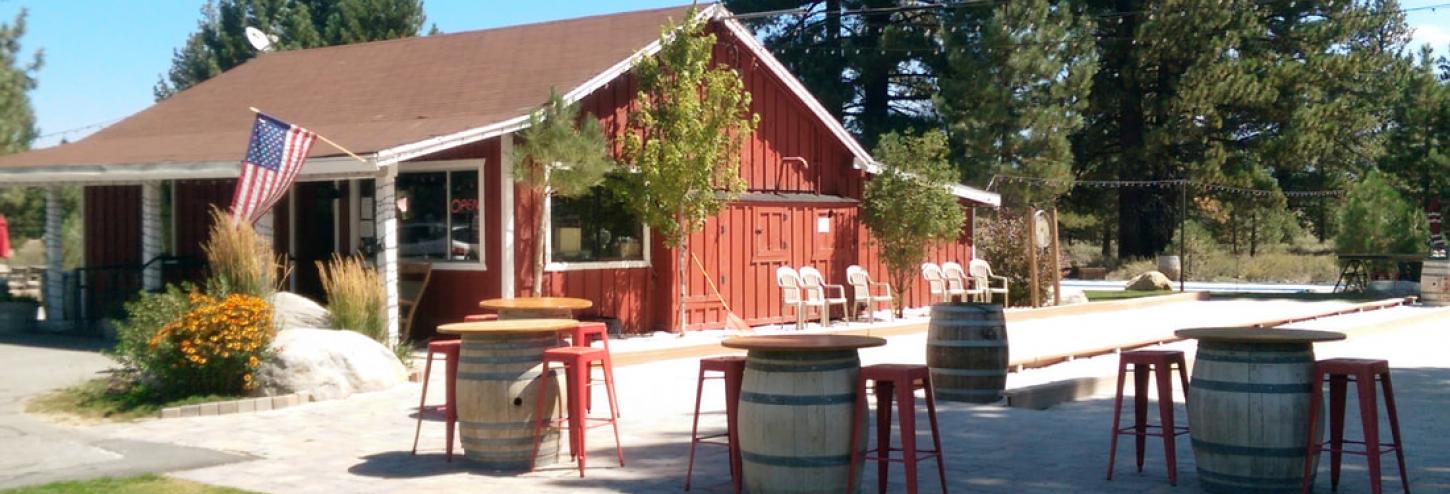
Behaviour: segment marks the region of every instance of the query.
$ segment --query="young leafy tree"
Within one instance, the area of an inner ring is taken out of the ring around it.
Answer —
[[[520,132],[513,163],[515,180],[528,185],[540,202],[535,220],[534,238],[542,240],[550,224],[550,196],[574,197],[588,194],[592,188],[602,183],[606,175],[616,166],[609,154],[609,144],[600,124],[594,116],[586,114],[581,117],[579,105],[566,102],[552,88],[548,102],[530,116],[530,126]],[[534,251],[533,282],[533,296],[542,296],[543,274],[547,258],[546,247],[537,242]]]
[[[425,22],[422,0],[210,0],[203,8],[197,31],[189,35],[183,47],[174,51],[171,67],[155,86],[153,92],[158,101],[239,65],[256,56],[257,52],[247,40],[244,31],[246,27],[255,27],[274,37],[274,50],[300,49],[417,36]]]
[[[897,314],[901,314],[904,297],[930,245],[958,238],[966,218],[956,196],[948,188],[957,181],[957,171],[947,160],[947,137],[941,131],[933,130],[918,135],[889,133],[882,136],[874,151],[875,158],[883,163],[884,170],[872,177],[866,185],[862,200],[863,220],[872,233],[872,238],[887,266],[889,278],[895,295]]]
[[[967,178],[985,184],[995,172],[1051,179],[1055,181],[1027,186],[1007,185],[1000,189],[1009,204],[1051,208],[1056,198],[1070,190],[1072,181],[1072,152],[1068,136],[1083,126],[1083,116],[1097,64],[1091,33],[1091,21],[1073,13],[1072,3],[1046,0],[1019,0],[1002,4],[952,9],[946,20],[951,29],[942,34],[949,62],[940,79],[941,90],[933,100],[941,113],[965,159],[974,169],[962,170]]]
[[[632,172],[624,174],[622,195],[628,207],[671,248],[678,250],[678,275],[680,286],[679,328],[682,335],[686,326],[684,299],[687,295],[686,274],[689,261],[686,238],[727,205],[745,187],[738,170],[742,142],[757,126],[759,117],[750,111],[750,94],[733,68],[711,63],[716,36],[705,32],[705,23],[690,9],[683,24],[667,27],[661,35],[661,48],[656,55],[642,58],[633,69],[639,88],[623,139],[622,161]]]
[[[1422,210],[1414,206],[1391,187],[1382,172],[1373,170],[1351,187],[1339,211],[1339,231],[1335,238],[1336,250],[1341,253],[1356,254],[1378,254],[1382,253],[1411,254],[1427,253],[1428,243],[1427,221]]]

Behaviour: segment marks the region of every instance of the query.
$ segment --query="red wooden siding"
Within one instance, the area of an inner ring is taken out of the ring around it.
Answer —
[[[119,315],[121,304],[131,298],[142,287],[138,269],[143,261],[141,254],[141,186],[87,186],[84,191],[85,265],[94,269],[87,271],[85,282],[89,288],[86,311],[93,317],[110,317]]]
[[[201,244],[205,241],[212,223],[210,212],[212,206],[223,209],[229,208],[236,180],[225,179],[223,180],[195,180],[174,182],[174,200],[172,210],[175,240],[175,250],[173,254],[180,257],[203,258]]]

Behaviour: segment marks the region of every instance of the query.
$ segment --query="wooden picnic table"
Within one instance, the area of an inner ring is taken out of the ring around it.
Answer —
[[[1426,258],[1422,255],[1392,254],[1338,254],[1337,258],[1342,267],[1334,289],[1335,293],[1346,292],[1362,292],[1367,289],[1370,278],[1370,268],[1372,263],[1380,261],[1387,262],[1395,262],[1397,270],[1402,274],[1413,268],[1408,268],[1407,264],[1422,262]],[[1402,276],[1396,276],[1397,280]]]
[[[1211,493],[1263,492],[1270,493],[1297,493],[1301,491],[1309,431],[1309,409],[1312,387],[1320,384],[1314,373],[1313,343],[1345,339],[1344,333],[1285,329],[1227,328],[1202,328],[1175,331],[1177,336],[1199,340],[1187,400],[1188,423],[1201,487]]]
[[[559,380],[552,377],[541,379],[543,354],[546,349],[557,345],[559,332],[577,327],[578,323],[571,319],[517,319],[446,324],[438,327],[438,333],[460,335],[462,340],[456,383],[456,405],[462,443],[466,457],[494,470],[526,472],[536,464],[550,464],[559,461],[559,433],[557,429],[546,429],[535,442],[534,429],[538,392],[545,386],[552,386],[549,396],[562,396]],[[563,411],[552,399],[539,416],[557,418]]]
[[[886,340],[874,337],[835,335],[789,335],[729,338],[721,343],[724,347],[748,350],[738,413],[738,434],[744,484],[751,493],[796,492],[841,492],[847,489],[851,463],[850,440],[853,429],[865,439],[866,417],[864,413],[852,424],[860,362],[857,349],[884,345]]]
[[[515,319],[562,318],[572,318],[575,311],[586,310],[593,306],[592,300],[567,297],[520,297],[518,298],[497,298],[484,300],[479,303],[479,307],[496,311],[500,320]]]

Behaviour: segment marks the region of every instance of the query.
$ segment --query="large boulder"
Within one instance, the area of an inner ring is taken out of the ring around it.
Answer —
[[[1155,271],[1149,271],[1133,277],[1127,284],[1126,290],[1142,291],[1159,290],[1172,290],[1172,281],[1162,273]]]
[[[308,392],[316,399],[340,399],[357,392],[366,392],[386,389],[406,381],[407,371],[392,351],[381,344],[359,333],[345,330],[295,328],[279,331],[271,346],[273,354],[258,370],[258,392],[265,395],[280,395],[299,392]]]
[[[274,308],[274,318],[280,329],[303,328],[328,328],[332,326],[330,311],[314,301],[304,296],[289,292],[277,292],[269,299]]]
[[[1081,288],[1065,287],[1062,290],[1060,305],[1071,305],[1088,303],[1089,299]]]

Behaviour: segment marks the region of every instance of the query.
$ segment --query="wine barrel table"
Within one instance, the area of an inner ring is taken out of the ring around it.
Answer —
[[[591,308],[594,304],[587,299],[564,297],[523,297],[519,298],[499,298],[483,300],[478,304],[482,308],[497,311],[499,320],[522,319],[555,318],[569,319],[574,317],[574,312]]]
[[[745,490],[757,494],[818,492],[839,494],[847,489],[851,460],[850,439],[853,428],[865,437],[867,418],[864,414],[852,425],[856,383],[860,370],[858,349],[885,345],[884,338],[837,335],[791,335],[729,338],[722,343],[725,347],[748,350],[738,409],[738,438]]]
[[[1282,329],[1227,328],[1202,328],[1175,331],[1176,336],[1199,340],[1187,401],[1189,427],[1201,487],[1209,493],[1299,493],[1302,485],[1309,430],[1309,410],[1312,387],[1318,384],[1313,371],[1315,359],[1312,345],[1316,342],[1342,340],[1346,335],[1334,332]]]
[[[568,319],[525,319],[444,324],[438,327],[438,333],[460,335],[462,341],[456,385],[456,401],[461,440],[466,457],[491,470],[525,472],[536,463],[540,465],[556,463],[560,452],[558,429],[545,429],[536,446],[534,439],[535,410],[537,393],[545,386],[556,387],[550,396],[564,396],[560,387],[562,379],[540,379],[544,350],[557,345],[559,332],[578,326],[578,322]],[[549,403],[544,415],[551,418],[558,417],[564,407]]]
[[[941,400],[977,403],[993,403],[1002,398],[1008,372],[1009,352],[1006,324],[1001,306],[992,304],[942,303],[932,306],[927,338],[926,361],[930,371],[935,397]]]

